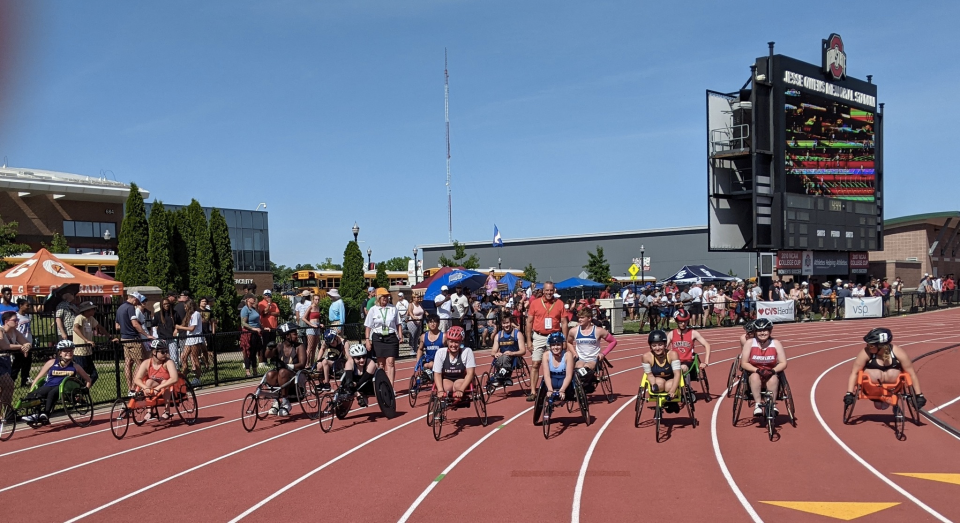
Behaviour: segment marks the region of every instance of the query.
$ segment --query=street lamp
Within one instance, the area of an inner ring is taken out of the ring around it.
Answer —
[[[355,223],[352,228],[352,232],[354,237],[355,244],[357,241],[357,239],[360,228],[356,222]]]
[[[110,240],[112,236],[110,231],[109,230],[105,230],[103,234],[103,238],[105,241],[109,241]]]
[[[645,286],[644,263],[644,247],[645,246],[641,245],[640,270],[641,268],[641,284],[644,288]]]
[[[371,259],[372,253],[372,249],[370,248],[367,249],[368,263],[368,269],[369,271],[372,266],[372,262]]]
[[[415,286],[418,282],[419,284],[418,277],[418,265],[417,261],[418,253],[418,248],[414,247],[412,251],[413,252],[414,262],[414,282]]]

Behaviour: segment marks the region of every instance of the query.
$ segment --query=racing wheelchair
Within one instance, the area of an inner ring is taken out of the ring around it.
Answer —
[[[704,401],[708,403],[711,401],[709,389],[709,382],[706,369],[701,367],[700,359],[698,354],[694,352],[694,357],[692,362],[689,366],[688,370],[684,375],[684,380],[692,395],[691,397],[695,400],[695,394],[692,384],[694,382],[699,382],[701,390],[704,396]]]
[[[489,370],[483,373],[480,378],[480,382],[483,386],[482,391],[485,395],[487,400],[496,392],[497,388],[502,388],[505,395],[508,387],[505,381],[510,380],[519,387],[522,394],[526,396],[528,388],[527,383],[531,383],[529,368],[525,358],[521,357],[513,357],[513,362],[512,369],[507,373],[505,369],[496,369],[496,359],[491,364]]]
[[[488,422],[486,403],[486,398],[480,385],[481,380],[475,375],[473,381],[460,399],[445,396],[441,398],[437,395],[435,387],[431,389],[431,395],[427,412],[427,424],[432,427],[435,440],[439,441],[442,431],[443,424],[446,420],[448,410],[469,407],[472,402],[482,426],[487,426]]]
[[[248,432],[253,431],[258,421],[264,419],[269,415],[270,405],[273,401],[296,400],[300,406],[303,413],[311,419],[318,419],[320,403],[319,384],[322,373],[311,369],[304,369],[298,371],[286,382],[278,386],[272,386],[266,383],[267,374],[262,377],[255,391],[246,395],[243,401],[241,419],[244,429]],[[284,396],[283,389],[294,384],[295,393],[289,396]]]
[[[359,383],[354,391],[350,391],[348,387],[343,386],[342,377],[336,390],[331,392],[324,393],[319,399],[319,408],[318,417],[321,430],[326,433],[333,429],[334,418],[344,420],[349,413],[355,400],[360,397],[361,406],[366,407],[366,396],[375,396],[381,412],[389,419],[396,416],[396,396],[393,388],[383,369],[378,368],[371,379],[363,383]]]
[[[733,397],[733,417],[732,424],[736,427],[739,421],[743,403],[748,403],[748,407],[754,405],[748,381],[749,372],[741,369],[740,378],[736,385],[736,390]],[[794,399],[788,382],[785,373],[778,371],[778,389],[776,393],[776,400],[784,403],[790,423],[793,427],[797,427]],[[765,407],[762,419],[767,428],[769,439],[773,441],[777,433],[775,403],[772,392],[764,385],[761,395],[764,399]]]
[[[136,426],[141,426],[149,419],[162,420],[159,414],[159,408],[170,405],[174,406],[180,419],[188,425],[192,425],[196,422],[198,414],[198,406],[194,387],[181,376],[176,383],[154,394],[148,396],[139,390],[131,397],[118,398],[113,404],[110,414],[111,432],[117,440],[121,439],[126,435],[131,419]]]
[[[409,380],[408,399],[411,408],[415,406],[420,392],[425,388],[432,387],[433,382],[432,373],[424,367],[428,360],[425,353],[419,359]]]
[[[598,385],[604,395],[607,402],[610,403],[614,402],[616,398],[613,393],[613,389],[612,382],[609,371],[613,366],[605,356],[604,358],[598,358],[596,368],[593,373],[593,379],[588,378],[590,373],[588,369],[584,367],[577,368],[576,373],[580,380],[580,385],[586,394],[590,394],[594,392]]]
[[[902,372],[899,376],[897,382],[892,384],[880,384],[872,381],[869,375],[861,370],[858,374],[856,389],[854,393],[857,400],[863,399],[882,402],[891,405],[893,409],[895,437],[901,441],[907,439],[904,431],[907,417],[916,425],[920,425],[919,411],[916,407],[916,395],[909,374]],[[852,418],[856,402],[845,406],[843,416],[843,424],[852,424]]]
[[[560,407],[559,395],[556,391],[548,397],[546,383],[541,379],[535,399],[533,413],[533,425],[542,425],[543,435],[547,440],[550,436],[550,426],[552,422],[554,410]],[[574,373],[573,379],[565,394],[565,404],[568,413],[572,413],[576,408],[582,415],[586,426],[590,426],[589,403],[579,373]]]
[[[655,436],[658,443],[664,440],[661,430],[661,424],[665,407],[669,403],[676,403],[680,409],[685,406],[693,428],[697,427],[699,423],[695,416],[694,399],[694,393],[692,389],[686,382],[686,375],[681,373],[680,382],[677,388],[678,395],[671,399],[665,391],[652,392],[651,385],[644,372],[637,396],[635,407],[635,427],[640,428],[642,416],[648,400],[654,410],[653,417],[656,429]]]
[[[58,389],[58,402],[60,406],[74,424],[80,427],[86,427],[92,422],[94,415],[94,410],[90,392],[78,376],[71,376],[62,380]],[[26,396],[14,403],[12,409],[15,413],[9,423],[9,435],[5,432],[8,430],[6,426],[0,431],[0,442],[4,436],[9,437],[15,430],[17,416],[29,416],[32,421],[24,421],[32,428],[37,428],[50,422],[45,416],[42,421],[40,415],[44,409],[45,398],[36,395],[36,391],[46,382],[46,377],[40,377],[33,384]]]

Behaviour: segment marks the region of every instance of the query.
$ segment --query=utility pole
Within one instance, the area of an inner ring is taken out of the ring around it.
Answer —
[[[450,161],[451,157],[450,150],[450,136],[449,132],[450,128],[449,117],[449,77],[447,67],[447,50],[445,47],[445,57],[444,74],[445,78],[444,97],[445,124],[446,130],[446,185],[448,204],[448,238],[451,244],[453,242],[452,233],[452,205],[451,182],[451,174]]]

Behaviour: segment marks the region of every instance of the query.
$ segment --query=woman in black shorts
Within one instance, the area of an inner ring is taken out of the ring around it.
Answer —
[[[389,291],[384,288],[378,288],[375,293],[376,303],[368,312],[364,323],[365,329],[365,343],[368,350],[377,361],[378,366],[384,370],[391,384],[395,379],[395,361],[399,356],[399,347],[403,340],[403,335],[399,323],[399,315],[395,307],[388,303]]]

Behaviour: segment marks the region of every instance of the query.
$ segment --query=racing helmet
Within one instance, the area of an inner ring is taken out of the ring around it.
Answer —
[[[667,334],[662,330],[658,329],[650,332],[648,336],[648,344],[652,345],[654,343],[667,343]]]
[[[349,351],[349,355],[354,358],[365,357],[368,355],[368,351],[364,345],[359,343],[355,343],[350,347]]]
[[[279,326],[279,330],[281,334],[285,335],[291,332],[297,332],[298,327],[295,323],[291,322],[287,322]]]
[[[333,330],[329,330],[324,336],[324,341],[328,344],[330,344],[334,342],[338,337],[337,333]]]
[[[448,329],[445,334],[445,339],[453,341],[462,342],[464,338],[464,332],[462,328],[458,326],[453,326]]]
[[[167,342],[161,339],[153,339],[150,343],[150,347],[151,351],[162,350],[169,350]]]
[[[867,344],[875,345],[893,342],[893,336],[891,331],[886,328],[879,327],[871,330],[862,338]]]
[[[769,319],[765,318],[759,318],[753,321],[754,327],[754,331],[773,331],[773,323]]]
[[[559,332],[555,332],[550,334],[548,338],[548,345],[553,345],[562,344],[565,342],[564,335]]]
[[[755,324],[755,320],[751,320],[751,321],[746,322],[743,326],[744,331],[748,334],[752,334],[756,331]]]
[[[67,351],[73,351],[75,348],[75,344],[70,340],[62,340],[57,343],[56,348],[56,352]]]
[[[677,322],[689,322],[691,317],[689,312],[685,309],[681,308],[675,313],[674,317]]]

